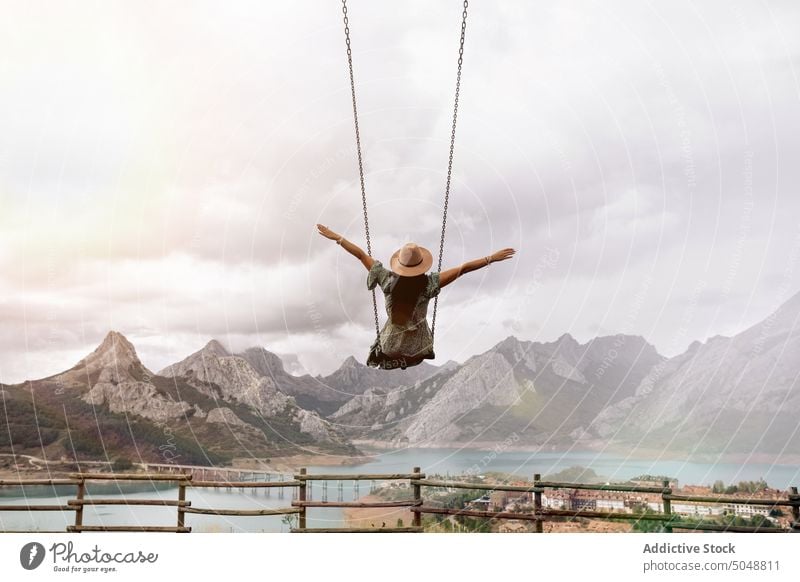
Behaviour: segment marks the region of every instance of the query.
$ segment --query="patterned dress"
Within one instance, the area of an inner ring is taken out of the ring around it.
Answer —
[[[417,365],[425,359],[435,359],[431,332],[426,318],[429,301],[440,293],[440,272],[427,273],[427,284],[418,298],[409,321],[405,326],[391,322],[392,290],[400,277],[384,267],[380,261],[375,260],[367,276],[367,289],[372,290],[378,284],[384,293],[387,314],[389,318],[371,348],[366,365],[385,369],[402,368]]]

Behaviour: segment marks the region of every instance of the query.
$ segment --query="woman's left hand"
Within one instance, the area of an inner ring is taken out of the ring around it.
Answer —
[[[331,240],[339,240],[339,235],[331,230],[327,227],[321,224],[317,224],[316,226],[318,230],[319,234]]]

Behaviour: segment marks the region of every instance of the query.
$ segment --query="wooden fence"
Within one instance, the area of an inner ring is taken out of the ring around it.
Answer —
[[[660,487],[584,484],[542,481],[540,475],[535,475],[531,485],[512,485],[426,479],[418,466],[409,474],[307,474],[306,469],[300,469],[291,481],[194,481],[191,474],[154,474],[74,473],[65,479],[44,479],[0,480],[0,486],[73,485],[77,488],[75,498],[67,501],[67,505],[0,505],[0,511],[75,511],[74,525],[67,526],[67,532],[105,531],[189,533],[192,527],[186,525],[186,514],[241,516],[297,515],[299,525],[290,531],[297,533],[322,532],[326,533],[353,532],[385,533],[422,532],[422,514],[433,514],[463,516],[490,519],[509,519],[533,522],[535,532],[544,532],[543,526],[546,521],[581,518],[632,521],[660,521],[664,531],[671,532],[675,530],[773,533],[800,532],[800,498],[797,487],[791,487],[786,499],[763,499],[722,496],[674,495],[667,480]],[[789,529],[782,528],[683,522],[672,510],[672,502],[681,502],[791,508],[792,520]],[[544,506],[542,496],[548,490],[591,490],[660,495],[662,512],[632,513],[578,509],[555,509]],[[297,493],[290,507],[246,510],[193,507],[185,496],[188,488],[296,488]],[[315,528],[307,526],[308,508],[375,508],[408,507],[413,514],[412,526],[373,528]],[[423,488],[533,493],[533,512],[491,511],[426,505],[422,493]],[[377,502],[312,500],[308,492],[312,481],[407,481],[412,491],[411,499]],[[110,505],[147,506],[168,506],[177,508],[176,526],[106,525],[84,525],[84,507]],[[86,484],[90,481],[158,481],[176,483],[179,497],[175,500],[157,499],[87,498]]]

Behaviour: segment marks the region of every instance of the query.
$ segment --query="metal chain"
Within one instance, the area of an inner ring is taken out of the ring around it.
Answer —
[[[463,6],[458,58],[458,63],[450,144],[442,223],[437,271],[441,272],[448,206],[452,174],[459,97],[465,39],[468,0],[464,0]],[[343,14],[352,99],[359,171],[362,203],[368,255],[371,256],[371,243],[369,229],[360,135],[357,110],[349,24],[347,12],[346,0],[342,0]],[[380,337],[380,332],[375,291],[373,287],[372,294],[374,318],[376,331],[376,335]],[[438,294],[434,300],[431,329],[431,336],[434,337],[438,300]]]
[[[357,110],[351,45],[349,25],[349,21],[347,11],[346,0],[342,0],[343,17],[351,90],[355,130],[361,194],[362,200],[363,214],[367,245],[367,253],[371,258],[371,243],[367,207],[362,153],[361,149],[360,134]],[[373,287],[372,292],[373,311],[376,336],[380,338],[380,330],[375,289]]]
[[[463,7],[457,72],[450,145],[443,213],[437,272],[441,272],[443,252],[445,237],[447,215],[451,182],[457,119],[458,106],[460,90],[466,27],[468,0],[464,0]],[[439,294],[437,294],[434,300],[431,328],[432,343],[435,335],[435,328]]]

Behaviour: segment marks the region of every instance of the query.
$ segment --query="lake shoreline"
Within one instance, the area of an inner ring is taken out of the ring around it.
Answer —
[[[356,466],[366,464],[376,460],[375,455],[368,454],[356,455],[349,455],[314,453],[304,453],[284,457],[256,458],[235,458],[230,465],[206,468],[236,469],[268,472],[273,473],[292,473],[301,467],[318,466]],[[39,465],[41,469],[26,468],[21,470],[4,467],[0,469],[0,481],[28,480],[65,479],[76,472],[75,463],[52,461]],[[142,471],[125,470],[118,473],[134,473]],[[88,468],[83,472],[96,472],[97,468]]]
[[[800,466],[800,455],[785,454],[781,456],[767,453],[688,453],[677,451],[665,451],[638,447],[632,451],[622,445],[609,446],[604,444],[592,443],[583,444],[580,448],[576,447],[563,448],[507,445],[503,442],[473,442],[469,443],[449,442],[425,443],[401,448],[391,442],[363,439],[352,441],[355,445],[375,456],[388,451],[394,452],[409,449],[439,449],[464,450],[499,455],[508,452],[539,454],[573,454],[577,453],[609,455],[632,460],[647,460],[682,461],[696,463],[768,464]]]
[[[474,466],[489,466],[506,453],[519,453],[551,457],[581,455],[618,458],[622,464],[638,461],[653,462],[675,462],[716,465],[720,464],[800,466],[800,455],[785,455],[776,459],[776,455],[758,454],[728,454],[724,455],[700,454],[691,455],[640,448],[633,451],[620,447],[586,448],[571,450],[549,450],[527,446],[505,446],[501,443],[484,442],[460,443],[440,443],[400,447],[387,442],[364,440],[356,442],[363,454],[357,455],[328,454],[312,452],[280,457],[260,458],[234,458],[231,464],[220,468],[236,469],[291,474],[301,468],[314,468],[318,472],[326,467],[357,467],[387,460],[408,450],[418,450],[430,453],[441,449],[444,459],[462,451],[479,455]],[[38,470],[28,468],[21,470],[6,467],[0,468],[0,480],[12,481],[22,479],[63,479],[75,472],[74,468],[60,468],[58,463],[52,462]],[[425,470],[426,460],[411,461]],[[576,460],[579,465],[583,460]]]

